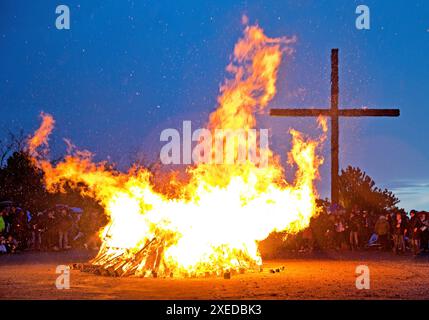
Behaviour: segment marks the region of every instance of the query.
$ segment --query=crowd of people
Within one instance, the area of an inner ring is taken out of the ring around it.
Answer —
[[[391,250],[398,254],[409,251],[418,255],[429,251],[429,212],[412,210],[408,214],[404,211],[394,210],[388,213],[375,215],[355,207],[348,212],[341,207],[313,219],[309,227],[292,239],[294,247],[301,251],[311,251],[316,248],[323,249],[350,250],[367,250],[373,248],[386,251]],[[0,253],[11,253],[28,250],[59,251],[74,248],[83,248],[96,250],[100,244],[98,232],[105,222],[101,218],[103,213],[94,211],[84,212],[80,209],[61,205],[33,214],[15,205],[9,205],[0,210]]]
[[[398,254],[404,253],[409,251],[416,255],[429,252],[429,212],[412,210],[408,214],[403,210],[394,210],[384,214],[374,215],[355,207],[348,212],[343,209],[336,210],[332,213],[327,215],[326,223],[324,225],[324,246],[328,248],[333,248],[337,250],[364,250],[374,248],[387,251],[390,250]],[[311,227],[302,233],[301,237],[300,246],[301,251],[312,250],[316,245],[314,237],[314,228]]]
[[[67,250],[73,248],[83,247],[87,249],[97,249],[99,243],[97,232],[101,226],[98,212],[93,211],[84,213],[81,209],[60,205],[54,207],[34,214],[15,205],[10,205],[0,210],[0,253],[14,253],[20,251],[33,250],[54,251]]]

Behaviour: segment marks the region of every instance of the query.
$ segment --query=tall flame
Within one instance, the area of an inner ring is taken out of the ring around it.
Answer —
[[[122,275],[199,275],[243,268],[251,269],[260,266],[262,262],[258,249],[258,241],[264,240],[274,231],[298,232],[308,226],[311,218],[316,212],[316,192],[314,185],[322,159],[315,154],[320,141],[306,139],[298,131],[290,130],[293,146],[289,154],[289,162],[297,167],[293,184],[287,182],[277,156],[269,150],[269,162],[267,166],[260,166],[250,161],[234,165],[216,164],[201,164],[188,168],[189,178],[186,183],[177,183],[177,191],[174,196],[157,191],[153,181],[153,173],[143,168],[132,168],[126,173],[106,169],[105,163],[94,163],[89,152],[73,151],[63,161],[54,166],[48,161],[38,161],[45,173],[46,184],[50,190],[61,190],[65,182],[98,200],[105,209],[109,221],[100,234],[104,243],[92,264],[117,272]],[[294,38],[268,38],[259,26],[246,26],[244,35],[235,46],[231,64],[226,69],[232,76],[221,86],[217,109],[210,116],[207,128],[213,132],[217,129],[253,129],[256,125],[255,112],[263,111],[275,94],[278,69],[283,55],[291,52],[289,45],[294,42]],[[47,126],[44,122],[36,134],[46,131]],[[233,151],[237,153],[238,144]]]

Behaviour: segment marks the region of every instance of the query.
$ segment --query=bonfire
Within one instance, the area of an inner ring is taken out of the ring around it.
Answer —
[[[317,193],[314,185],[322,159],[316,152],[323,139],[323,134],[315,140],[307,138],[295,130],[289,130],[292,137],[292,148],[288,154],[288,160],[296,169],[294,181],[286,182],[284,169],[281,165],[279,156],[269,150],[268,162],[263,166],[251,161],[234,164],[204,163],[189,166],[186,171],[188,178],[185,182],[173,179],[167,183],[176,187],[173,194],[160,192],[153,183],[153,173],[146,168],[134,167],[127,172],[108,170],[104,162],[94,162],[91,153],[71,148],[64,160],[54,165],[38,150],[47,147],[47,139],[54,126],[53,116],[42,114],[43,121],[41,127],[29,140],[29,150],[38,166],[44,171],[46,187],[51,191],[63,191],[66,184],[97,200],[104,209],[109,222],[100,232],[102,244],[97,256],[90,262],[90,269],[121,276],[164,277],[177,277],[219,275],[229,272],[257,271],[263,265],[257,244],[274,232],[296,233],[308,227],[310,220],[317,212],[316,203]],[[263,113],[276,93],[277,74],[282,59],[292,54],[293,37],[269,38],[258,25],[246,25],[243,37],[236,43],[230,63],[226,69],[229,75],[221,87],[217,106],[208,119],[206,128],[211,131],[218,129],[239,129],[250,130],[256,127],[256,113]],[[235,148],[228,149],[235,158],[242,142],[238,141]],[[252,150],[255,155],[261,150]]]

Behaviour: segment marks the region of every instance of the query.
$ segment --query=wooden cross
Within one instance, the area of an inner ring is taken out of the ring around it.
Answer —
[[[325,116],[331,118],[331,204],[339,204],[339,178],[338,174],[339,170],[339,117],[355,117],[382,116],[397,117],[401,114],[399,109],[338,109],[339,99],[338,54],[338,49],[331,49],[331,98],[330,109],[270,109],[270,116],[283,116],[296,117],[300,116],[307,117],[312,117]]]

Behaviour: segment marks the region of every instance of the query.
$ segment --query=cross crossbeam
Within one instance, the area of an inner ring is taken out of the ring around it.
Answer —
[[[271,109],[270,114],[272,116],[302,117],[311,117],[326,116],[328,117],[333,115],[330,109],[318,109]],[[385,116],[396,117],[400,115],[399,109],[339,109],[338,112],[338,116],[345,117],[354,117],[377,116]]]

